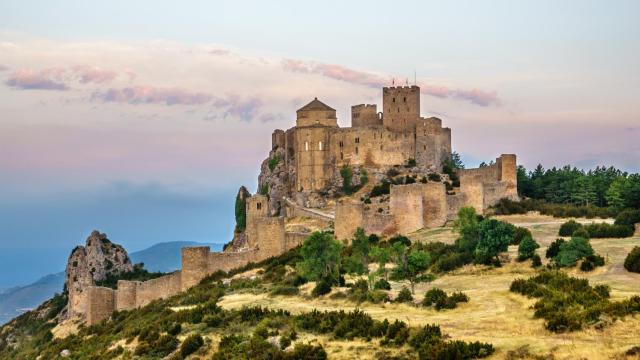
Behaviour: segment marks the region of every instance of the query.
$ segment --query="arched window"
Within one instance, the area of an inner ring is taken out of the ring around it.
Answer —
[[[323,150],[322,144],[323,146],[322,141],[319,141],[318,146],[319,144],[319,150]]]
[[[343,160],[344,156],[342,152],[340,154],[340,159]]]
[[[305,151],[309,151],[309,142],[305,142]]]
[[[261,202],[258,202],[257,205],[257,210],[260,210],[262,205]]]
[[[392,98],[392,102],[395,103],[395,98],[396,97]]]
[[[406,103],[406,97],[403,98],[404,103]]]
[[[357,155],[359,151],[358,152],[358,147],[356,147],[355,150],[356,155]]]

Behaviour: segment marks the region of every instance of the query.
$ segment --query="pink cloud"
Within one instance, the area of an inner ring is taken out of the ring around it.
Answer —
[[[286,59],[282,61],[282,66],[285,71],[308,74],[317,74],[329,78],[367,87],[378,88],[390,85],[391,77],[351,69],[340,65],[332,64],[325,64],[316,62],[291,59]],[[479,106],[501,105],[496,92],[486,91],[480,90],[475,88],[470,90],[458,89],[452,89],[446,86],[426,84],[421,84],[421,91],[423,94],[440,98],[445,99],[449,98],[459,100],[467,101]]]
[[[65,83],[60,80],[61,76],[60,68],[51,68],[39,71],[35,71],[30,69],[21,69],[16,71],[7,79],[6,83],[7,85],[16,89],[31,90],[35,89],[44,90],[56,90],[61,91],[70,89]]]
[[[9,67],[4,65],[0,64],[0,71],[5,71],[9,70]]]
[[[78,65],[73,68],[74,74],[79,77],[79,81],[84,84],[89,83],[101,83],[108,82],[116,78],[117,74],[115,71],[101,69],[101,68],[93,66],[82,65]]]
[[[133,104],[153,104],[180,105],[195,105],[207,103],[213,98],[209,95],[204,93],[190,91],[178,88],[162,88],[150,86],[132,86],[134,87],[116,88],[110,88],[103,92],[99,91],[95,92],[92,96],[92,100],[100,100],[104,102],[124,103]]]

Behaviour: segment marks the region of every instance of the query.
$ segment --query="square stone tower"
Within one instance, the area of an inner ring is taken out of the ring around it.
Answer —
[[[420,117],[420,87],[414,86],[383,87],[383,123],[386,128],[394,131],[405,132],[414,130]]]

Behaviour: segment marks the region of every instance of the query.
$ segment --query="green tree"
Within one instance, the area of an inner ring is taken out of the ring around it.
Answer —
[[[297,268],[301,275],[310,280],[317,281],[326,281],[332,284],[337,284],[339,276],[340,257],[341,245],[331,234],[323,232],[313,232],[304,242],[300,250],[302,260],[297,263]]]
[[[507,251],[509,245],[513,238],[515,230],[514,226],[505,222],[500,221],[493,219],[486,219],[479,223],[480,231],[480,238],[477,244],[475,251],[476,262],[481,263],[488,263],[493,257],[497,261],[499,261],[498,256],[500,252]]]
[[[480,229],[478,216],[474,208],[470,207],[463,207],[458,212],[458,216],[454,223],[454,231],[458,232],[460,236],[456,241],[456,245],[461,252],[473,252],[480,238]]]
[[[518,260],[522,261],[531,258],[535,255],[535,250],[541,246],[530,236],[528,235],[523,238],[518,247]]]
[[[561,267],[573,267],[579,260],[588,256],[594,255],[594,251],[587,239],[579,237],[572,237],[569,241],[561,244],[558,254],[553,260]]]
[[[385,267],[387,263],[391,260],[391,252],[389,248],[376,246],[370,250],[369,254],[370,258],[378,264],[378,268],[377,273],[383,276],[385,280],[388,280],[387,272]]]
[[[407,257],[406,268],[405,273],[407,280],[409,280],[411,287],[411,292],[414,293],[414,289],[415,283],[419,275],[426,270],[427,270],[431,262],[431,257],[429,252],[416,250],[409,253]]]
[[[235,210],[236,228],[236,232],[241,232],[245,230],[246,226],[246,203],[245,199],[241,195],[241,193],[238,193],[235,203]]]
[[[352,168],[348,165],[346,164],[341,167],[340,172],[343,182],[343,189],[344,193],[349,194],[351,193],[352,189],[352,181],[353,173]]]
[[[577,178],[575,182],[572,197],[573,202],[579,205],[591,205],[597,201],[597,197],[594,184],[592,178],[586,175],[582,175]]]

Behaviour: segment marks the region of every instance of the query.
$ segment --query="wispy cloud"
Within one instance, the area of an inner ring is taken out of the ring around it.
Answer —
[[[283,59],[282,64],[283,70],[295,73],[314,74],[337,80],[368,87],[377,88],[383,87],[391,84],[392,76],[378,74],[351,69],[342,65],[321,63],[317,62],[292,59]],[[470,102],[476,105],[485,107],[492,105],[500,105],[500,101],[495,91],[486,91],[475,88],[470,90],[460,89],[455,89],[445,86],[430,84],[423,82],[419,84],[423,94],[445,99],[448,98]]]
[[[15,89],[30,90],[55,90],[62,91],[70,89],[63,81],[56,80],[59,76],[59,69],[52,68],[39,71],[28,69],[23,69],[15,71],[6,81],[7,85]]]
[[[0,64],[0,71],[5,71],[9,70],[9,67],[5,65]]]
[[[176,88],[165,88],[149,86],[131,86],[133,87],[115,88],[110,88],[104,91],[95,91],[90,99],[106,102],[134,104],[155,104],[178,105],[194,105],[207,103],[212,99],[211,95],[199,92],[192,92],[184,89]]]
[[[74,74],[79,77],[79,81],[84,84],[89,83],[99,83],[97,84],[108,82],[116,78],[118,74],[116,71],[102,69],[98,67],[94,66],[83,65],[79,65],[72,68]]]

